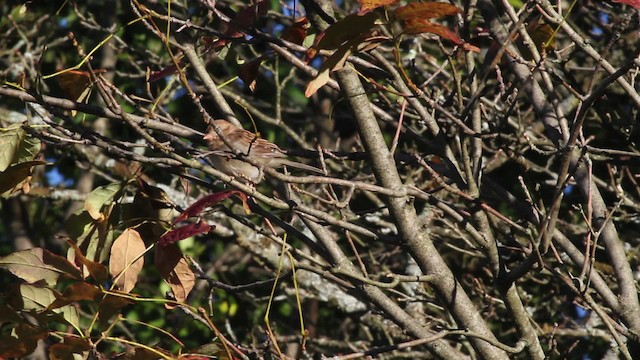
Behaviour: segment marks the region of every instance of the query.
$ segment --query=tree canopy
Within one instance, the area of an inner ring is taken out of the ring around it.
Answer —
[[[96,1],[4,2],[0,5],[0,141],[0,358],[65,359],[281,359],[426,358],[455,359],[640,358],[640,305],[637,285],[640,241],[639,57],[637,1],[401,1],[397,0],[191,1]]]

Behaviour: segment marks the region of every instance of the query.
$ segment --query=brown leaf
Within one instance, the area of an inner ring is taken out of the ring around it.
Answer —
[[[32,353],[35,349],[39,340],[44,339],[48,336],[48,332],[36,326],[29,324],[23,323],[16,326],[14,330],[15,336],[3,336],[0,342],[0,359],[11,358],[21,358]]]
[[[460,12],[460,9],[453,5],[447,3],[437,2],[414,2],[404,6],[399,7],[394,11],[394,15],[397,20],[418,20],[420,19],[425,20],[427,19],[454,15]]]
[[[101,289],[94,285],[84,282],[77,282],[67,287],[62,295],[58,297],[55,301],[48,306],[48,309],[54,309],[74,302],[81,301],[97,301],[102,294]]]
[[[366,49],[370,49],[375,47],[374,43],[381,39],[378,37],[371,37],[367,32],[349,40],[343,44],[330,56],[324,61],[316,77],[309,82],[305,91],[305,96],[310,97],[329,81],[331,72],[339,70],[343,68],[349,56],[353,51],[358,51],[358,47],[362,47],[362,50]],[[368,40],[372,38],[372,42]]]
[[[410,19],[403,22],[403,32],[406,34],[433,33],[443,38],[451,41],[457,45],[462,45],[463,43],[461,39],[453,32],[446,27],[441,25],[430,22],[426,20],[420,19]]]
[[[527,30],[531,39],[538,50],[538,51],[542,51],[543,47],[549,42],[548,49],[553,49],[555,45],[554,29],[549,25],[542,23],[533,23],[527,26]],[[523,58],[527,60],[533,60],[533,55],[529,49],[519,37],[516,37],[516,41],[514,41]]]
[[[195,283],[195,275],[184,258],[178,247],[174,244],[162,247],[156,247],[154,263],[164,280],[168,283],[171,288],[176,301],[181,302],[185,301],[188,295],[192,289]]]
[[[309,82],[305,91],[305,95],[307,98],[313,95],[320,88],[328,82],[330,78],[329,74],[333,71],[340,70],[344,65],[348,57],[352,52],[353,44],[359,42],[359,38],[355,40],[351,40],[341,46],[330,56],[324,61],[316,77]]]
[[[9,166],[5,171],[0,172],[0,194],[4,194],[6,192],[11,191],[9,194],[14,192],[22,187],[22,183],[26,181],[27,185],[31,175],[33,166],[47,164],[43,161],[28,161]]]
[[[240,66],[238,74],[239,78],[247,85],[251,92],[255,91],[256,84],[256,80],[260,66],[264,59],[265,58],[261,56],[251,61],[245,63]]]
[[[74,359],[74,354],[81,355],[87,353],[91,348],[91,346],[87,340],[79,337],[68,336],[64,338],[62,343],[54,344],[49,347],[49,360],[61,360]]]
[[[78,102],[83,102],[87,97],[90,92],[92,81],[90,73],[85,71],[71,70],[62,73],[55,77],[59,85],[62,89],[67,99]]]
[[[229,28],[225,33],[227,35],[233,37],[239,37],[243,36],[244,30],[252,26],[256,21],[260,17],[266,14],[269,9],[270,4],[269,1],[260,1],[246,8],[237,13],[232,22],[230,23]]]
[[[305,91],[305,96],[308,98],[314,94],[323,86],[329,81],[330,77],[330,69],[326,68],[319,71],[316,77],[309,82]]]
[[[135,300],[115,295],[108,294],[100,302],[98,307],[99,309],[98,317],[101,325],[107,324],[110,318],[119,313],[121,309],[127,305],[136,303]]]
[[[373,27],[377,19],[377,15],[373,13],[369,13],[364,15],[351,14],[333,24],[328,28],[318,37],[314,48],[318,50],[325,49],[336,49],[346,42],[370,31]]]
[[[116,281],[116,284],[123,292],[128,293],[134,288],[137,282],[138,276],[142,269],[144,264],[144,257],[140,255],[144,254],[146,247],[139,233],[135,230],[131,228],[127,228],[122,233],[114,242],[111,248],[111,253],[109,261],[109,271]]]
[[[310,24],[306,17],[301,17],[295,21],[293,25],[284,31],[281,37],[284,40],[300,45],[302,45],[304,41],[307,36],[307,31],[310,27]]]

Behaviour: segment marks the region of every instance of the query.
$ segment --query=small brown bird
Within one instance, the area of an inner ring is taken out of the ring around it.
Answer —
[[[227,142],[237,151],[247,157],[264,165],[260,168],[238,158],[211,126],[204,137],[211,152],[209,158],[216,169],[232,176],[243,178],[255,184],[259,183],[264,178],[263,167],[277,168],[285,165],[305,170],[322,173],[321,169],[287,159],[285,152],[275,144],[259,137],[254,133],[238,127],[223,119],[213,120]]]

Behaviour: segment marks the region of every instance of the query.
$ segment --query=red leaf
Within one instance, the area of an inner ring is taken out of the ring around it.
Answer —
[[[366,13],[376,8],[383,6],[387,6],[395,3],[399,1],[400,0],[358,0],[361,6],[360,10],[358,13],[361,15]]]
[[[432,23],[426,20],[420,19],[410,19],[403,22],[403,32],[406,34],[433,33],[445,39],[449,40],[458,45],[462,45],[463,43],[461,39],[453,32],[444,26],[438,24]]]
[[[189,207],[179,216],[174,220],[174,224],[175,224],[187,219],[187,218],[197,216],[200,212],[206,208],[223,200],[228,198],[233,195],[236,195],[241,198],[246,207],[246,202],[247,198],[246,194],[236,190],[231,190],[229,191],[218,192],[204,197],[200,199],[193,204]]]
[[[257,3],[244,9],[238,13],[234,18],[227,31],[226,30],[226,35],[234,37],[241,37],[244,29],[251,27],[259,17],[265,15],[268,10],[270,5],[268,1],[261,1]]]
[[[395,18],[398,20],[412,20],[425,19],[448,16],[459,13],[461,11],[455,6],[447,3],[435,2],[429,2],[419,3],[415,2],[404,6],[398,7],[394,12]]]
[[[152,83],[172,74],[176,73],[177,69],[175,65],[176,64],[174,64],[160,70],[152,72],[149,77],[148,82]],[[178,62],[180,66],[182,66],[182,62],[180,59]]]
[[[165,246],[198,234],[205,233],[209,232],[212,228],[212,226],[203,222],[199,222],[194,224],[188,224],[184,226],[171,230],[164,235],[158,240],[158,245]]]
[[[631,6],[637,9],[640,9],[640,0],[613,0],[613,2],[626,4]]]

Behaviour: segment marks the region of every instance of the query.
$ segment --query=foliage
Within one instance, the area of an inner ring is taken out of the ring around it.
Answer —
[[[80,359],[339,358],[438,358],[449,359],[640,358],[640,305],[637,292],[640,203],[638,133],[638,19],[635,1],[593,2],[504,1],[450,2],[381,0],[339,1],[105,1],[0,3],[0,80],[0,272],[0,358]],[[212,152],[202,137],[221,117],[256,134],[247,151]],[[251,153],[260,136],[318,171],[272,168]],[[265,175],[254,183],[212,167],[212,155],[248,163]]]

